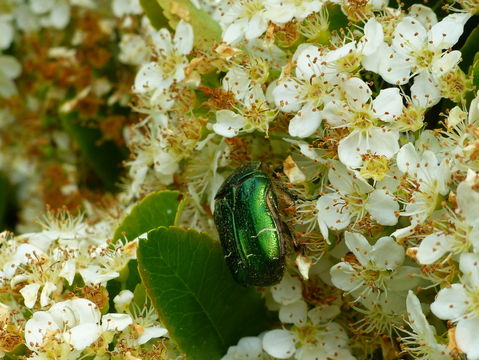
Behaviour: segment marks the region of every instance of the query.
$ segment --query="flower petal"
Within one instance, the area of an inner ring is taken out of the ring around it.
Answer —
[[[456,328],[455,337],[456,342],[460,350],[466,353],[468,360],[479,360],[479,318],[475,317],[476,318],[464,319],[459,321]]]
[[[193,29],[191,25],[182,20],[180,20],[175,30],[175,35],[173,41],[178,52],[185,55],[191,52],[193,46],[193,42],[194,38]]]
[[[295,338],[293,333],[287,330],[275,329],[277,330],[267,331],[263,338],[263,347],[266,352],[270,355],[276,358],[281,359],[286,359],[291,357],[295,352]]]
[[[461,317],[466,313],[469,301],[468,300],[467,293],[463,285],[455,283],[457,284],[453,284],[449,287],[441,289],[437,295],[435,301],[431,305],[431,311],[439,318],[445,320],[455,320]]]

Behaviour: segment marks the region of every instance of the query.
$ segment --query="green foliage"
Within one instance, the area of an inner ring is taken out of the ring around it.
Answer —
[[[145,12],[147,16],[154,28],[158,30],[161,28],[169,26],[168,19],[164,16],[163,11],[159,4],[157,0],[140,0],[140,3]]]
[[[181,207],[181,197],[179,191],[162,191],[152,193],[147,196],[132,208],[131,212],[124,218],[116,230],[113,237],[114,241],[125,238],[130,241],[147,232],[152,229],[162,226],[168,226],[173,225]],[[114,279],[108,282],[107,287],[111,298],[110,306],[113,306],[112,299],[123,289],[135,290],[141,281],[138,271],[138,265],[136,260],[131,260],[126,267],[122,270],[118,279]]]
[[[459,65],[464,72],[468,74],[469,67],[473,65],[474,57],[478,53],[479,35],[479,26],[476,26],[469,35],[466,40],[464,44],[460,50],[462,54],[462,60]]]
[[[181,194],[177,191],[162,191],[151,193],[134,206],[131,211],[123,220],[115,231],[114,236],[115,241],[124,237],[130,241],[142,234],[161,226],[169,226],[175,224],[175,219],[181,204]]]
[[[165,19],[173,30],[181,18],[192,25],[194,33],[194,43],[197,48],[207,51],[211,49],[214,44],[220,42],[221,38],[221,31],[220,27],[211,17],[207,12],[197,8],[188,0],[156,0],[156,5],[154,0],[142,0],[141,4],[146,14],[156,29],[167,26]],[[158,10],[161,8],[162,12]]]
[[[174,227],[162,227],[148,232],[148,239],[141,239],[138,251],[138,259],[140,274],[148,294],[159,314],[161,322],[169,329],[169,335],[190,360],[203,360],[220,359],[226,352],[229,346],[236,344],[240,338],[249,335],[257,335],[268,327],[267,311],[259,294],[252,288],[241,287],[232,278],[226,266],[220,245],[206,234]]]
[[[101,131],[96,128],[86,127],[77,122],[74,114],[70,114],[62,117],[62,124],[64,128],[76,142],[88,164],[94,171],[101,180],[107,190],[112,191],[116,190],[116,186],[119,180],[122,169],[121,165],[125,157],[122,151],[113,141],[107,140],[103,141]]]

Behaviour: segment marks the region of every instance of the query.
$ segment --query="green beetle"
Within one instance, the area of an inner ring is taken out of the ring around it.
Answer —
[[[280,218],[280,213],[273,183],[270,179],[260,168],[261,162],[252,162],[244,165],[233,172],[224,182],[215,197],[215,204],[214,219],[221,241],[227,263],[235,280],[244,285],[269,286],[278,283],[283,276],[285,265],[285,247],[286,239],[289,235],[289,231],[286,225]]]

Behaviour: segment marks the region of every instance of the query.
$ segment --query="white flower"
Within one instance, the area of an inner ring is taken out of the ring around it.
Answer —
[[[342,360],[355,360],[348,348],[348,337],[342,326],[332,322],[324,325],[315,326],[308,323],[304,332],[300,326],[289,330],[277,329],[266,332],[263,337],[263,348],[267,353],[275,358],[282,359],[287,359],[293,356],[298,360],[312,360],[316,359],[321,360],[333,359]]]
[[[321,232],[326,239],[328,236],[328,229],[339,230],[345,229],[352,222],[359,222],[368,212],[379,224],[386,225],[393,225],[397,223],[397,217],[396,213],[399,209],[399,206],[390,192],[384,189],[375,189],[363,179],[355,174],[340,163],[336,162],[331,168],[328,173],[328,178],[332,187],[335,191],[323,195],[317,202],[316,207],[318,211],[317,217]]]
[[[417,151],[412,143],[408,143],[401,148],[397,155],[397,164],[400,171],[406,174],[419,185],[417,189],[415,187],[411,192],[411,197],[406,203],[405,210],[400,214],[403,216],[409,216],[411,221],[411,225],[395,231],[391,236],[400,237],[408,236],[418,224],[422,224],[434,211],[436,207],[438,199],[449,191],[447,183],[450,177],[448,165],[446,160],[439,162],[435,154],[431,150],[426,150],[421,153]]]
[[[48,311],[43,311],[35,312],[30,320],[25,323],[25,342],[29,349],[40,353],[48,341],[50,346],[53,345],[52,339],[56,339],[59,344],[65,342],[71,345],[76,350],[81,351],[93,343],[101,334],[102,330],[100,323],[101,313],[94,303],[85,299],[74,299],[54,304]]]
[[[355,256],[357,262],[348,262],[344,261],[337,264],[330,269],[331,279],[335,286],[345,291],[358,293],[367,296],[375,292],[391,290],[398,291],[409,289],[417,285],[417,279],[407,277],[416,272],[414,268],[407,266],[402,266],[405,256],[405,251],[403,247],[399,245],[390,237],[381,237],[374,245],[370,245],[367,239],[360,234],[356,233],[345,232],[345,237],[346,245]]]
[[[384,50],[379,72],[383,79],[393,84],[404,84],[408,82],[411,75],[420,74],[414,80],[414,84],[411,90],[412,97],[420,106],[427,108],[437,103],[440,99],[439,82],[441,76],[452,70],[460,60],[461,55],[460,51],[456,50],[449,52],[444,52],[445,49],[449,49],[457,42],[470,15],[463,13],[454,13],[446,17],[438,23],[433,24],[428,30],[421,22],[425,17],[414,18],[410,16],[405,17],[396,27],[393,34],[392,47]],[[430,24],[434,22],[436,18],[428,17]]]
[[[440,290],[435,300],[431,305],[431,310],[438,318],[446,320],[451,320],[457,323],[455,338],[457,344],[460,349],[467,354],[468,359],[475,360],[479,359],[479,353],[477,345],[479,341],[479,302],[476,300],[479,299],[479,268],[477,265],[479,261],[479,254],[463,253],[460,257],[459,267],[463,275],[461,279],[461,283],[454,283],[447,287]]]
[[[229,138],[237,136],[241,132],[250,132],[257,130],[267,133],[270,122],[274,119],[276,112],[270,108],[260,84],[255,84],[243,68],[236,67],[232,67],[225,76],[223,80],[223,89],[232,92],[239,105],[235,107],[236,112],[231,110],[220,110],[216,112],[216,123],[212,125],[212,129],[219,135]]]
[[[151,37],[154,47],[154,52],[157,57],[157,61],[147,63],[142,66],[136,76],[133,91],[139,94],[150,94],[152,104],[165,104],[165,100],[169,87],[174,83],[182,81],[185,77],[185,68],[188,63],[186,56],[193,49],[193,29],[189,24],[181,20],[177,25],[174,38],[172,39],[169,31],[164,28],[152,34]]]
[[[20,244],[16,249],[10,261],[6,262],[3,267],[3,277],[7,279],[11,279],[17,271],[18,267],[19,267],[33,261],[35,259],[43,256],[45,253],[35,246],[28,244]]]
[[[266,9],[262,0],[243,0],[239,1],[228,1],[224,3],[224,6],[220,6],[215,14],[215,18],[220,24],[223,30],[223,40],[228,43],[233,44],[237,43],[245,38],[249,40],[257,38],[263,34],[267,30],[268,20],[266,14]]]
[[[289,125],[289,132],[291,136],[300,137],[307,137],[312,135],[320,125],[323,118],[322,107],[337,97],[336,88],[340,81],[342,69],[340,63],[355,50],[355,43],[349,43],[341,47],[326,53],[316,46],[303,44],[299,46],[293,58],[296,62],[295,76],[289,76],[279,80],[272,93],[275,103],[282,111],[296,113]]]
[[[479,210],[479,192],[474,190],[477,178],[475,173],[469,170],[466,180],[460,183],[457,188],[457,202],[458,206],[456,210],[457,216],[451,215],[447,223],[445,224],[446,230],[437,231],[425,237],[421,242],[417,250],[416,257],[421,264],[432,264],[446,254],[450,254],[446,259],[450,256],[467,252],[472,248],[475,252],[479,252],[479,221],[476,215]]]
[[[342,84],[346,101],[334,100],[325,105],[322,113],[325,120],[334,128],[348,127],[350,134],[339,142],[338,153],[340,161],[351,168],[359,168],[362,163],[362,156],[367,154],[374,155],[380,155],[390,158],[399,150],[398,140],[400,136],[398,132],[388,128],[384,125],[395,120],[401,115],[403,107],[402,98],[397,88],[390,88],[381,90],[378,96],[371,102],[371,91],[368,86],[363,80],[354,77],[347,80]]]

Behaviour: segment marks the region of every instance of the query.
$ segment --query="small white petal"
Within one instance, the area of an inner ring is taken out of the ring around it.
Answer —
[[[434,327],[429,324],[424,314],[419,300],[415,294],[410,290],[409,290],[406,302],[407,309],[409,321],[410,325],[419,336],[430,344],[434,344],[436,342],[435,337],[435,331]]]
[[[151,327],[145,328],[143,333],[139,336],[137,340],[139,345],[145,344],[147,342],[151,339],[165,336],[168,332],[168,330],[160,326],[155,326]]]
[[[410,55],[413,51],[421,49],[427,40],[427,32],[423,25],[417,20],[411,17],[406,17],[397,25],[393,35],[392,46],[397,52],[402,53],[406,55]]]
[[[134,298],[134,294],[129,290],[122,290],[119,294],[114,297],[113,301],[115,305],[116,310],[120,312],[125,312],[128,307],[133,299]]]
[[[397,243],[392,237],[386,236],[387,237],[382,237],[373,245],[371,255],[371,260],[375,263],[377,267],[381,269],[392,270],[397,268],[403,263],[405,256],[405,251],[403,247]]]
[[[338,305],[321,305],[321,304],[308,311],[308,316],[314,326],[315,325],[323,324],[331,320],[342,312]]]
[[[432,74],[436,79],[440,79],[442,75],[449,73],[459,62],[461,58],[462,54],[459,50],[455,50],[448,53],[444,53],[441,57],[433,62],[432,67]]]
[[[322,115],[321,111],[311,105],[307,105],[301,109],[295,117],[290,121],[288,130],[290,135],[294,137],[298,137],[303,138],[313,135],[321,123]]]
[[[344,82],[343,86],[346,96],[348,103],[352,108],[356,110],[360,110],[364,104],[370,100],[371,96],[371,91],[368,85],[362,80],[356,77],[353,77]]]
[[[323,65],[321,61],[321,56],[320,49],[316,46],[309,44],[298,48],[295,54],[296,60],[296,76],[301,79],[308,81],[313,77],[321,75],[325,70]]]
[[[51,303],[52,301],[50,298],[51,293],[56,290],[57,286],[54,284],[50,282],[46,282],[41,292],[40,297],[40,303],[41,307],[44,307]]]
[[[237,346],[238,348],[241,352],[243,354],[248,358],[254,359],[260,357],[263,351],[262,346],[262,341],[260,338],[256,337],[245,337],[240,339]]]
[[[223,40],[227,43],[233,44],[237,41],[241,39],[243,33],[246,26],[246,20],[244,21],[237,21],[233,23],[226,28],[223,33]]]
[[[175,32],[175,36],[173,41],[178,52],[182,54],[186,54],[190,53],[193,47],[193,40],[194,38],[193,29],[191,25],[182,20],[181,19],[176,28]]]
[[[459,267],[464,276],[463,282],[465,281],[473,288],[479,288],[479,254],[475,253],[462,253],[460,259],[460,265]]]
[[[427,29],[431,27],[437,23],[437,17],[433,10],[429,7],[425,6],[421,4],[414,4],[410,7],[409,12],[409,16],[410,16],[420,21],[423,26]]]
[[[81,351],[90,345],[99,338],[102,332],[101,326],[91,323],[87,323],[85,324],[81,324],[72,328],[73,329],[68,330],[63,334],[65,341],[73,346],[77,350]]]
[[[474,225],[479,224],[479,217],[475,214],[479,214],[479,192],[475,190],[475,173],[474,175],[474,179],[462,181],[457,188],[457,200],[458,206],[460,210],[461,215],[465,217],[466,220],[469,224]]]
[[[279,82],[272,92],[274,99],[275,104],[284,112],[294,112],[300,110],[301,106],[301,103],[298,99],[298,91],[297,87],[298,85],[296,81],[292,79],[286,79],[286,80]]]
[[[394,200],[393,196],[389,194],[386,190],[381,189],[377,189],[372,192],[368,197],[365,207],[368,212],[374,220],[376,220],[379,224],[389,226],[397,224],[398,218],[399,204]]]
[[[216,118],[217,122],[212,127],[215,132],[219,135],[229,138],[233,137],[238,135],[240,129],[246,125],[246,120],[244,117],[229,110],[220,110],[216,112]]]
[[[344,291],[352,291],[356,289],[363,284],[363,281],[352,265],[346,262],[340,262],[332,267],[330,270],[331,280],[334,286]]]
[[[351,215],[349,209],[345,204],[344,199],[337,193],[331,193],[322,196],[317,202],[316,207],[318,211],[317,217],[320,227],[324,224],[329,228],[335,230],[341,230],[347,227],[350,223],[351,219]],[[327,230],[320,230],[326,238],[327,238]]]
[[[170,54],[172,51],[172,41],[170,32],[165,28],[163,28],[151,34],[151,37],[156,48],[156,50],[165,54]]]
[[[431,311],[439,318],[445,320],[454,320],[459,318],[465,314],[467,310],[469,300],[467,296],[467,292],[462,284],[453,284],[449,287],[441,289],[437,295],[435,301],[431,305]]]
[[[274,285],[271,289],[272,295],[275,301],[281,304],[286,305],[296,302],[302,298],[302,286],[300,280],[286,273],[283,277],[279,284]]]
[[[64,262],[61,270],[59,276],[65,278],[67,281],[70,286],[73,282],[76,272],[76,261],[73,259],[69,259]]]
[[[38,293],[40,286],[40,284],[35,283],[33,284],[29,284],[25,286],[20,290],[20,294],[22,295],[24,299],[24,303],[27,308],[33,308],[36,302]]]
[[[96,284],[104,283],[119,276],[120,275],[118,272],[110,271],[97,265],[90,265],[88,268],[82,269],[79,271],[85,283]]]
[[[456,328],[455,337],[456,342],[460,350],[466,353],[468,360],[479,360],[479,318],[475,317],[477,318],[465,319],[459,321]]]
[[[333,101],[326,103],[323,109],[322,114],[324,120],[328,122],[332,127],[345,127],[350,121],[350,120],[354,115],[353,113],[345,103],[341,101]]]
[[[442,49],[446,49],[451,47],[456,44],[462,34],[464,30],[464,26],[467,20],[473,15],[465,13],[455,13],[447,16],[438,23],[433,26],[429,32],[429,39],[431,40],[434,47]]]
[[[159,65],[155,62],[152,62],[142,65],[136,76],[133,91],[137,93],[145,93],[150,91],[154,91],[158,89],[163,89],[169,87],[170,84],[163,77],[163,72]]]
[[[248,41],[249,40],[257,38],[263,34],[266,30],[268,25],[268,21],[264,17],[263,13],[256,13],[249,22],[245,32],[245,37]]]
[[[382,49],[382,60],[379,65],[379,73],[384,80],[391,84],[396,85],[401,85],[407,83],[409,80],[411,73],[412,64],[407,55],[395,52],[392,48],[387,47]]]
[[[291,331],[277,329],[277,330],[268,331],[263,338],[263,347],[266,352],[270,355],[276,358],[281,359],[286,359],[291,357],[295,352],[295,340],[294,335]]]
[[[368,264],[371,259],[371,255],[372,247],[364,236],[358,233],[354,233],[346,231],[344,235],[345,241],[347,246],[355,256],[360,263],[364,266]]]
[[[381,90],[377,97],[373,100],[372,105],[373,111],[377,117],[383,121],[389,122],[395,119],[400,116],[403,110],[403,101],[398,88],[389,88]]]
[[[424,72],[414,78],[414,82],[411,88],[411,94],[412,100],[414,104],[425,109],[433,106],[438,103],[441,98],[440,91],[428,73]]]
[[[298,326],[304,325],[306,321],[307,317],[308,306],[304,300],[300,300],[290,304],[286,305],[282,305],[279,311],[279,320],[284,323],[294,324]]]
[[[441,232],[436,232],[425,237],[421,242],[419,246],[417,251],[416,256],[420,264],[428,265],[433,263],[439,259],[445,254],[451,250],[452,244],[448,240],[447,236]]]
[[[121,331],[133,323],[131,316],[127,314],[109,313],[102,317],[102,327],[104,331],[112,330],[115,331]]]
[[[384,39],[384,32],[381,24],[374,18],[370,18],[367,22],[364,27],[364,33],[365,35],[362,40],[365,44],[362,50],[363,54],[366,56],[373,54],[379,47],[383,43]]]

